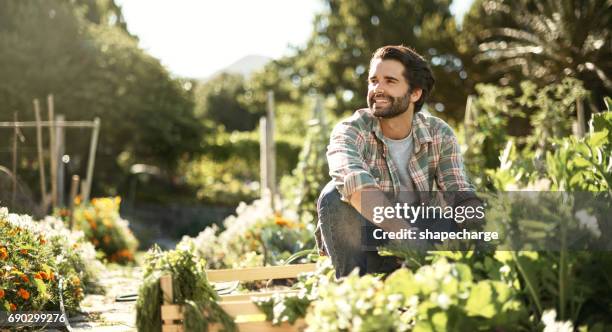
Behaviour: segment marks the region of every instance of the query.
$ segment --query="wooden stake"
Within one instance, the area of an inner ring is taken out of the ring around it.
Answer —
[[[75,198],[76,198],[80,180],[78,175],[73,175],[72,178],[69,197],[70,201],[69,202],[69,208],[70,214],[69,227],[72,231],[74,228],[74,221],[73,217],[74,205]]]
[[[62,158],[65,152],[65,131],[63,126],[65,119],[64,115],[57,115],[56,122],[58,125],[56,129],[56,158],[57,175],[56,179],[57,197],[57,202],[58,206],[65,207],[64,201],[65,193],[65,169],[64,164]]]
[[[52,123],[49,128],[50,138],[50,162],[51,194],[51,198],[52,208],[55,208],[57,205],[57,157],[56,133],[56,128],[54,112],[53,95],[48,95],[47,101],[48,113],[48,118]]]
[[[472,113],[472,104],[474,96],[469,94],[466,101],[466,105],[464,117],[464,144],[469,147],[470,145],[471,135],[470,131],[473,130],[472,125],[475,120]]]
[[[265,122],[265,131],[262,140],[265,149],[265,153],[263,157],[265,161],[266,182],[265,186],[269,192],[269,196],[272,210],[276,211],[275,203],[277,198],[276,177],[276,163],[275,152],[274,129],[274,125],[275,121],[274,116],[274,95],[273,91],[269,91],[267,97],[267,106]]]
[[[16,201],[17,181],[17,162],[18,150],[17,152],[18,147],[17,140],[18,142],[19,131],[18,127],[14,127],[13,147],[12,172],[13,177],[12,190],[12,198],[11,203],[13,208],[15,208]],[[14,112],[14,121],[17,122],[18,118],[17,112]]]
[[[85,181],[82,192],[83,202],[89,201],[92,181],[93,173],[95,162],[95,157],[98,141],[99,132],[100,128],[100,119],[96,117],[94,120],[94,126],[90,143],[90,146],[88,164],[87,173]]]
[[[35,117],[36,121],[37,143],[37,147],[39,167],[40,182],[41,198],[41,206],[44,214],[47,210],[46,202],[47,200],[46,177],[45,174],[45,165],[43,155],[42,131],[40,111],[40,107],[38,99],[34,99],[33,103],[34,107]]]
[[[583,103],[581,98],[576,99],[577,122],[577,136],[580,138],[584,137],[586,132],[585,123],[585,117]]]

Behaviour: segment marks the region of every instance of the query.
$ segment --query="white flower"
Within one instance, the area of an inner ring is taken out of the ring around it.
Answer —
[[[442,293],[437,296],[436,301],[439,307],[445,310],[449,307],[451,301],[448,295]]]
[[[556,311],[553,309],[550,310],[546,310],[542,315],[541,320],[545,327],[543,332],[570,332],[574,331],[572,321],[556,321]]]
[[[586,210],[583,209],[576,212],[575,216],[579,223],[581,227],[585,228],[591,232],[595,237],[601,237],[601,232],[599,228],[598,222],[596,218],[588,213]]]

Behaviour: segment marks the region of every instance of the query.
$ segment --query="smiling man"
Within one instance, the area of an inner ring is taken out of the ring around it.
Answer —
[[[345,276],[358,266],[361,275],[372,272],[387,272],[399,267],[394,257],[380,257],[376,251],[364,246],[364,238],[377,229],[387,232],[404,232],[412,226],[400,217],[387,218],[382,222],[374,222],[372,206],[391,206],[399,202],[415,205],[429,203],[437,192],[448,193],[462,192],[462,195],[443,196],[447,203],[454,206],[475,199],[474,190],[465,172],[459,146],[453,131],[444,121],[421,110],[432,90],[435,82],[432,72],[426,60],[412,49],[402,46],[386,46],[378,49],[371,59],[368,80],[367,109],[359,109],[350,117],[338,123],[332,132],[327,152],[327,158],[332,179],[323,190],[318,201],[319,222],[317,229],[317,243],[321,251],[331,257],[338,277]]]

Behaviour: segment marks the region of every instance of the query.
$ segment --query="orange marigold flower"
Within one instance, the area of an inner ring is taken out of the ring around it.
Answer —
[[[84,211],[83,216],[84,214],[84,218],[90,223],[94,221],[93,218],[92,214],[88,211]]]
[[[0,300],[2,297],[3,299],[5,295],[5,291],[2,289],[0,289]]]
[[[42,271],[37,274],[44,280],[49,280],[49,276],[46,272]]]
[[[17,309],[16,305],[12,303],[9,303],[10,311],[16,311]]]
[[[282,226],[286,226],[290,227],[291,225],[291,221],[288,220],[282,217],[283,216],[279,213],[276,213],[274,219],[276,225]]]
[[[74,204],[76,205],[80,205],[81,201],[81,196],[79,195],[80,196],[76,196],[74,199]]]
[[[20,252],[21,254],[26,255],[28,254],[28,250],[26,249],[21,249]]]
[[[22,275],[21,273],[20,278],[24,283],[29,283],[30,281],[30,280],[27,275],[23,274]]]
[[[6,248],[4,247],[0,247],[0,259],[4,260],[8,258],[8,252]]]
[[[40,244],[43,245],[47,243],[46,239],[45,238],[41,236],[39,239]]]
[[[55,280],[55,276],[51,270],[49,273],[48,280]]]
[[[30,293],[26,290],[22,288],[21,287],[18,291],[19,296],[21,296],[24,300],[28,300],[30,297]]]
[[[34,277],[36,279],[41,279],[41,280],[43,279],[41,273],[39,272],[35,274]]]

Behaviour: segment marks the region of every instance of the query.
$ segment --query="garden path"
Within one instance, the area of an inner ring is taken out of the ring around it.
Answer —
[[[129,302],[117,302],[116,297],[121,295],[136,294],[142,282],[142,269],[138,266],[129,267],[113,265],[110,265],[102,274],[99,281],[106,290],[106,294],[102,295],[92,294],[87,295],[81,304],[81,308],[85,315],[70,319],[72,328],[75,332],[79,331],[110,332],[121,332],[136,331],[136,327],[135,318],[136,318],[135,301]]]

